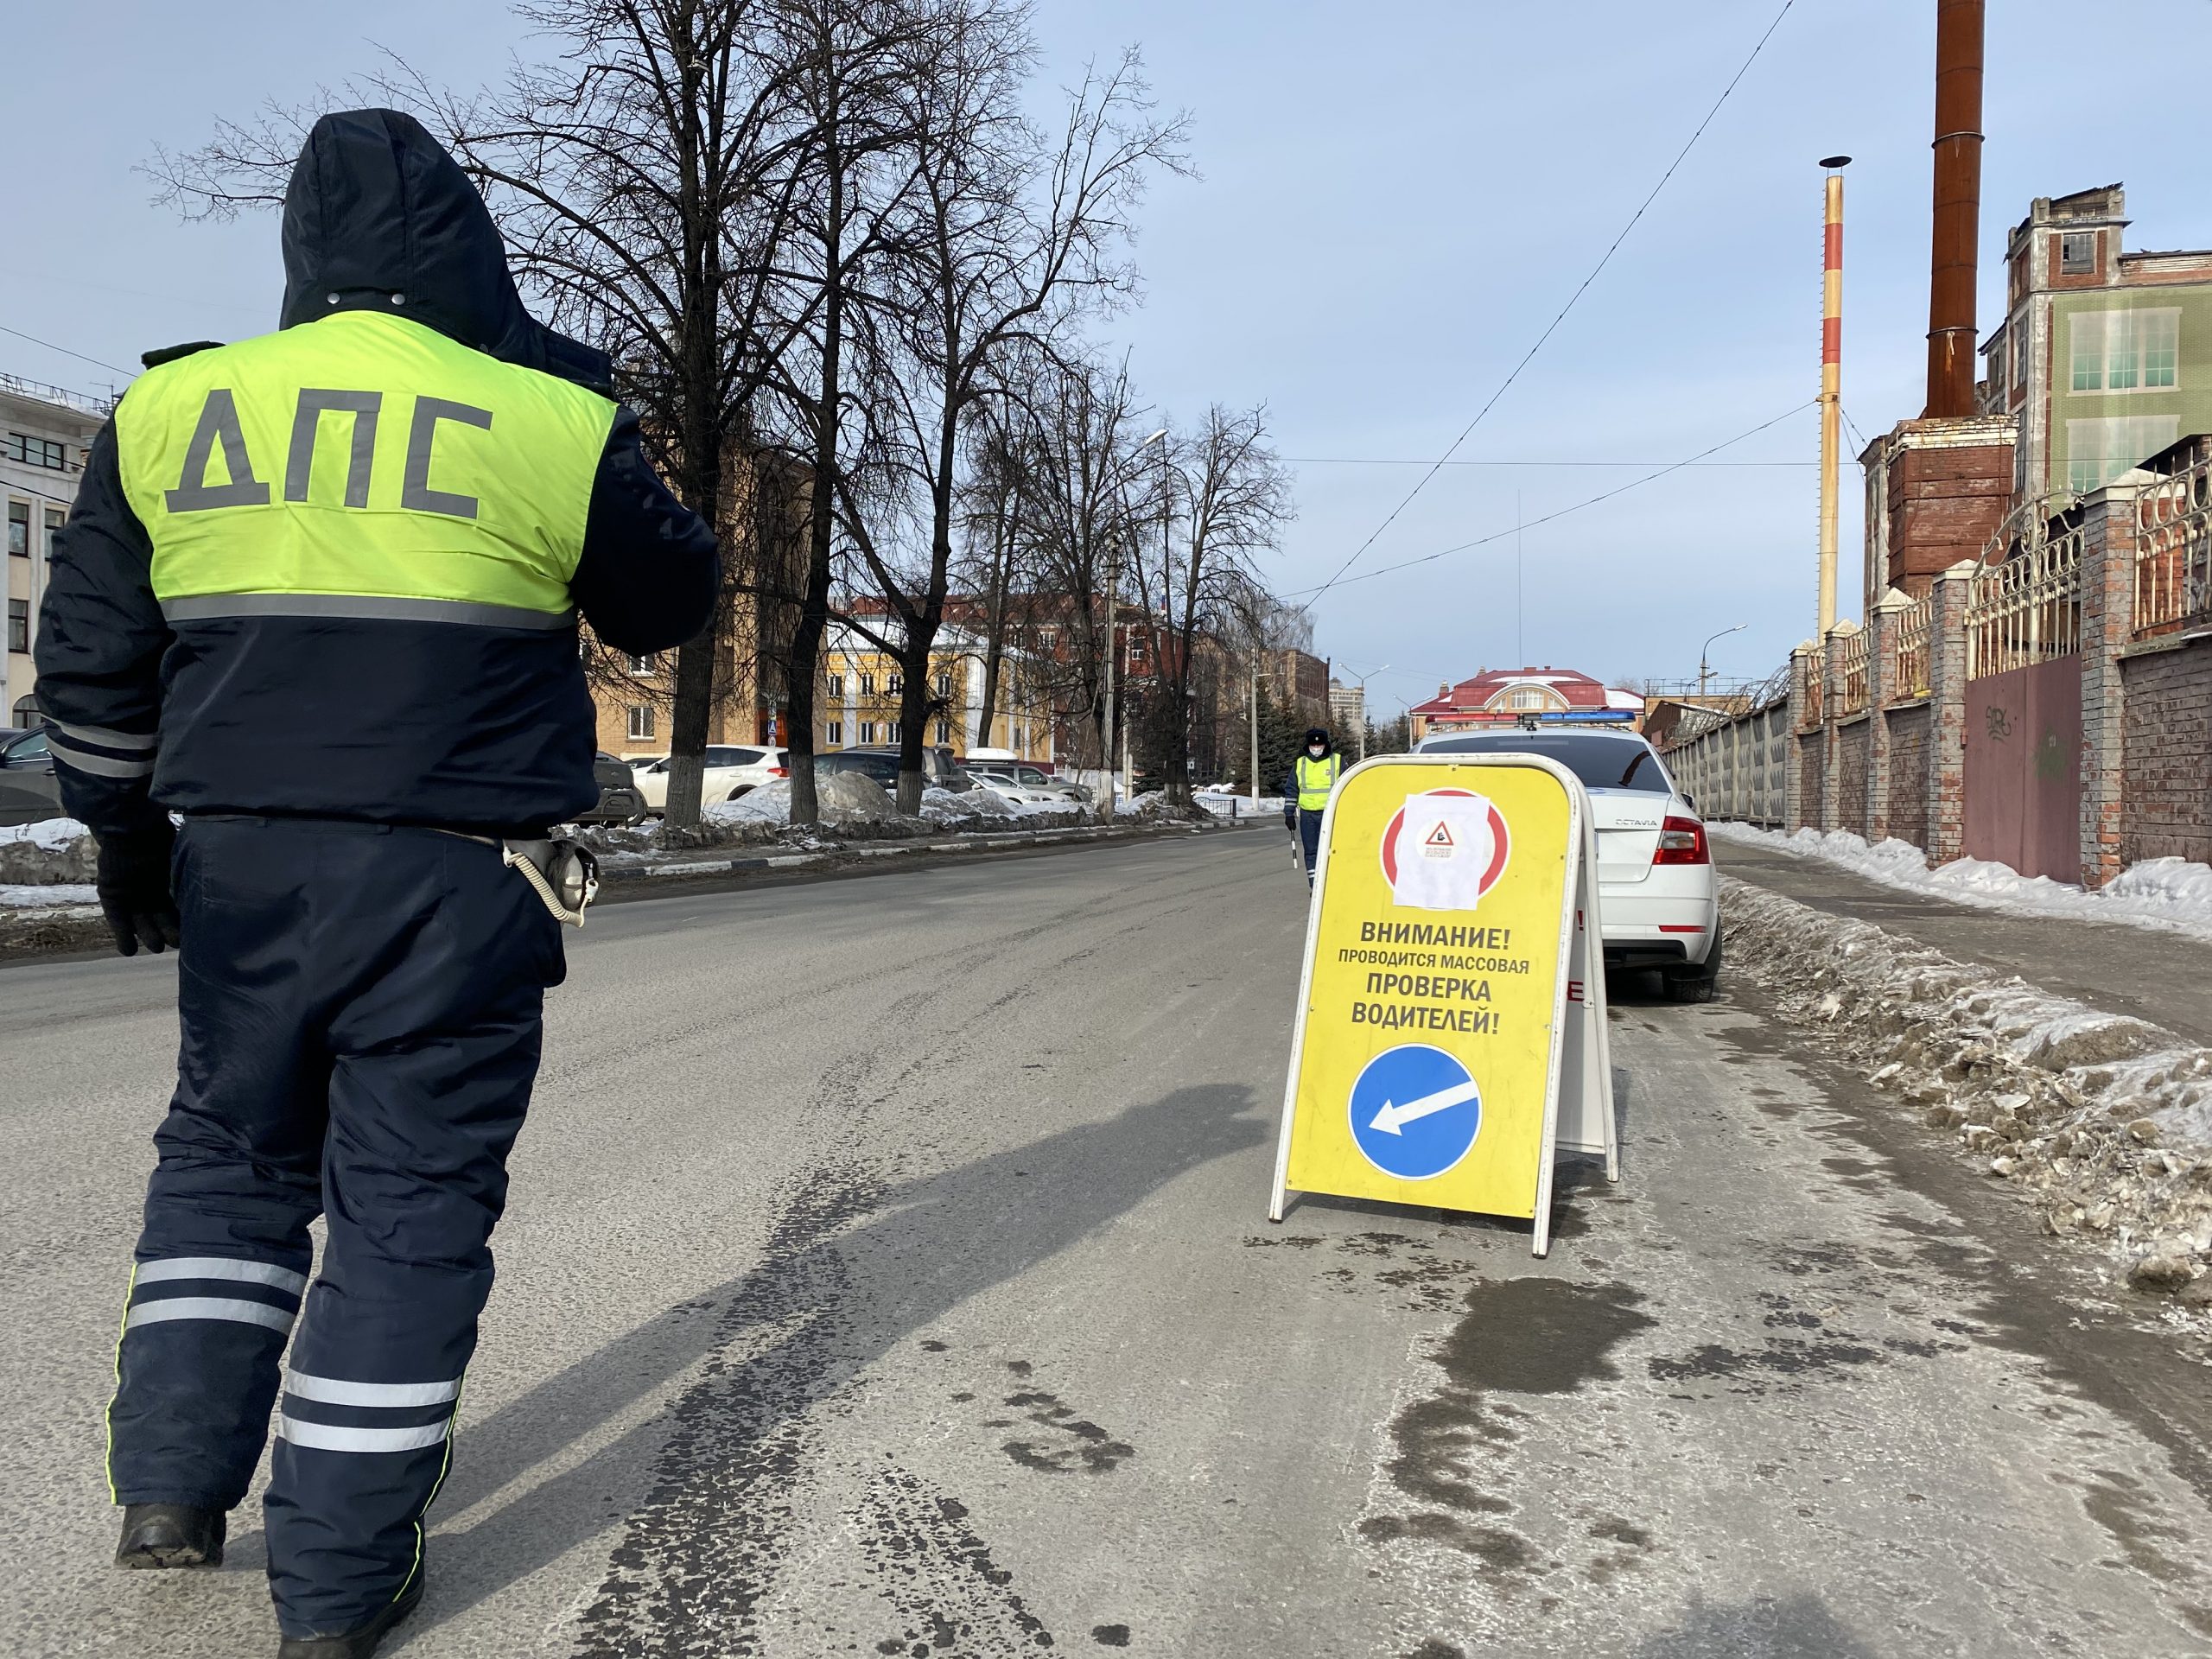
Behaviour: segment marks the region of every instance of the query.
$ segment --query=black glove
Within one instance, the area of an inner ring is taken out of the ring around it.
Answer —
[[[164,815],[129,833],[100,836],[98,842],[96,893],[120,956],[134,956],[142,946],[156,954],[180,943],[180,920],[171,892],[171,858],[175,830]]]

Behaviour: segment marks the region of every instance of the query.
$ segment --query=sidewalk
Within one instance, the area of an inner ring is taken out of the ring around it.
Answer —
[[[2156,1024],[2202,1046],[2212,1042],[2212,944],[2161,930],[2009,913],[1932,899],[1866,880],[1820,860],[1732,843],[1717,843],[1714,855],[1719,873],[1768,889],[1815,910],[1865,921],[1958,958],[2019,976],[2031,984],[2110,1014],[2129,1015]]]

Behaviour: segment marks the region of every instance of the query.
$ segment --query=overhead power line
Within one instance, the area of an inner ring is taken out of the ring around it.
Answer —
[[[0,332],[24,340],[35,345],[129,377],[135,377],[138,371],[123,369],[106,362],[67,348],[0,324]]]
[[[1313,592],[1316,599],[1333,586],[1383,534],[1488,415],[1551,337],[1600,274],[1666,186],[1750,69],[1796,1],[1783,0],[1783,4],[1700,123],[1611,244],[1530,347],[1450,447],[1330,579]]]
[[[1280,458],[1289,464],[1316,465],[1415,466],[1423,467],[1565,468],[1630,468],[1661,467],[1669,464],[1649,460],[1453,460],[1437,463],[1418,459],[1394,459],[1363,457],[1310,457],[1286,456]],[[1811,468],[1820,464],[1815,460],[1698,462],[1696,466],[1716,468]]]
[[[1341,581],[1347,583],[1374,579],[1516,537],[1526,529],[1542,525],[1602,503],[1693,466],[1712,455],[1765,431],[1817,404],[1815,397],[1681,461],[1676,462],[1550,513],[1434,553],[1345,578],[1341,570],[1327,582],[1314,588],[1292,591],[1282,597],[1294,600],[1309,594],[1316,597]]]

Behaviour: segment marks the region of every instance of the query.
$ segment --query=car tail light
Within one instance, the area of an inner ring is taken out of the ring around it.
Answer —
[[[1663,821],[1653,861],[1655,865],[1705,865],[1711,861],[1705,827],[1699,819],[1669,816]]]
[[[778,766],[768,768],[772,776],[778,778],[788,778],[790,774],[787,766]]]

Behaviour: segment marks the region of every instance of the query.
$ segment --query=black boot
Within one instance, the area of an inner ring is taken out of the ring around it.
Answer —
[[[418,1570],[402,1595],[367,1624],[346,1633],[282,1637],[276,1659],[372,1659],[384,1638],[421,1603],[424,1577]]]
[[[129,1568],[216,1567],[222,1563],[226,1518],[221,1511],[168,1503],[143,1503],[125,1506],[121,1539],[116,1556],[117,1565]]]

